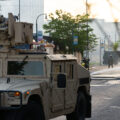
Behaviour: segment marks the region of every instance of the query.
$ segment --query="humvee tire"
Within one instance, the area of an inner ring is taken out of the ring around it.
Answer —
[[[80,92],[79,91],[76,105],[75,111],[71,113],[66,115],[67,120],[85,120],[86,108],[86,99],[84,93]]]
[[[5,120],[6,111],[4,111],[0,110],[0,120]]]
[[[44,117],[44,115],[41,104],[39,104],[35,102],[31,102],[26,106],[28,107],[26,107],[21,110],[20,111],[18,114],[18,116],[19,118],[15,120],[45,120]]]
[[[7,114],[4,114],[4,119],[2,120],[17,120],[15,119],[16,115],[16,112],[17,114],[16,110],[9,110],[5,113]]]
[[[45,120],[43,110],[41,105],[35,102],[30,102],[27,106],[20,109],[21,110],[16,111],[16,113],[14,112],[11,113],[9,112],[6,119],[4,120]]]

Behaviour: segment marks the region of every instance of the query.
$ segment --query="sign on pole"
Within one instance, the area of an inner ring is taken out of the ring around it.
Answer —
[[[78,36],[73,36],[73,45],[78,45]]]
[[[101,48],[104,48],[105,46],[103,42],[101,42],[100,45]]]
[[[38,31],[37,36],[37,38],[38,36],[37,41],[39,41],[43,40],[43,36],[42,31]]]

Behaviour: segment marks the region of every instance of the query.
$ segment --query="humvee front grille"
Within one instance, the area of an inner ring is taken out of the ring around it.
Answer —
[[[20,109],[18,108],[22,107],[22,93],[20,92],[20,97],[19,101],[20,101],[19,105],[15,106],[12,106],[8,104],[8,101],[7,96],[8,98],[7,94],[10,92],[16,92],[16,91],[5,91],[1,90],[0,93],[0,110],[3,110],[1,109],[5,110],[8,109],[6,110],[11,109]],[[17,93],[18,92],[20,91],[17,91]]]
[[[0,93],[0,107],[3,107],[4,98],[5,96],[4,97],[5,94],[1,92]]]

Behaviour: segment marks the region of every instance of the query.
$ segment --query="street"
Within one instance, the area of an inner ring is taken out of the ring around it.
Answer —
[[[86,120],[119,120],[120,116],[120,87],[120,80],[118,79],[113,79],[109,80],[105,78],[104,80],[104,78],[100,80],[92,80],[91,87],[92,101],[92,118]],[[64,116],[60,117],[53,119],[51,120],[66,120]]]
[[[107,80],[95,81],[96,80],[92,81],[91,89],[92,97],[93,95],[92,106],[93,107],[92,114],[92,118],[88,120],[119,120],[120,116],[119,111],[120,113],[120,80]]]

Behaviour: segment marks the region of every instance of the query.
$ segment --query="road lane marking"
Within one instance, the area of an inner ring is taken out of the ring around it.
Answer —
[[[91,84],[91,87],[100,87],[109,86],[116,85],[120,85],[120,80],[111,80],[109,81],[108,81],[103,84],[98,84],[100,83],[95,84]]]
[[[104,84],[116,85],[114,84],[120,84],[120,81],[118,80],[112,80],[114,81],[109,81]]]
[[[110,106],[110,108],[116,109],[120,109],[120,106]]]
[[[94,87],[101,87],[104,86],[102,87],[106,86],[110,86],[108,85],[100,85],[97,84],[93,85],[90,86]]]
[[[111,100],[113,98],[106,97],[103,99],[107,100]]]

